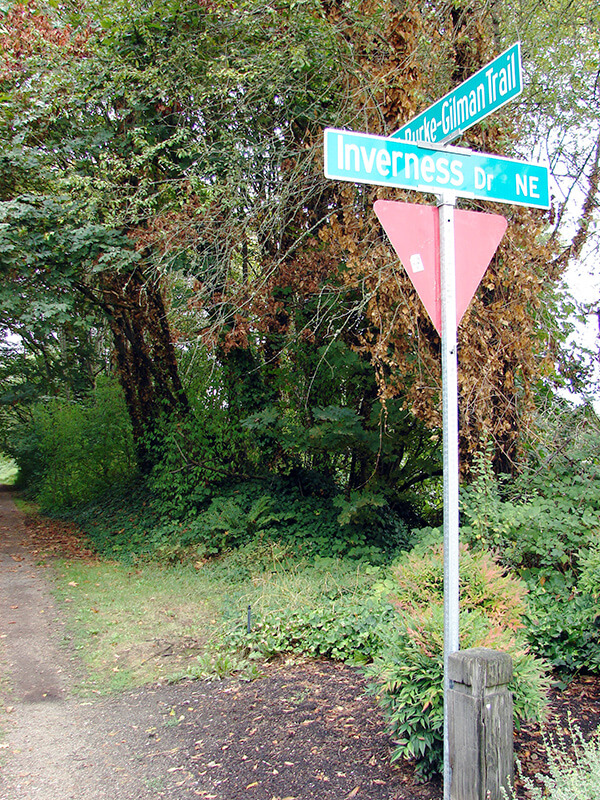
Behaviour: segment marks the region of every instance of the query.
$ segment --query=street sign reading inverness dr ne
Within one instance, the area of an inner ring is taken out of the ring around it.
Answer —
[[[325,176],[331,179],[409,189],[437,194],[449,193],[459,197],[472,198],[542,208],[549,208],[549,176],[547,167],[458,148],[417,145],[392,138],[327,128],[324,133],[325,151]]]
[[[522,92],[522,81],[520,44],[516,43],[495,59],[394,133],[392,137],[406,141],[435,144],[448,143],[457,137],[465,130],[500,108]]]

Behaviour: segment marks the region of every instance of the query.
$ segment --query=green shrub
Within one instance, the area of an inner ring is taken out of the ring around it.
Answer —
[[[0,484],[12,485],[17,481],[19,472],[17,464],[12,459],[8,458],[1,454],[0,455]]]
[[[288,652],[311,657],[325,657],[355,664],[366,664],[380,649],[389,624],[394,622],[394,612],[389,604],[374,598],[364,598],[357,602],[356,598],[325,599],[311,607],[306,606],[300,609],[281,608],[274,614],[256,613],[250,635],[240,626],[228,636],[229,646],[242,647],[265,658],[271,658],[279,654]]]
[[[443,756],[443,608],[433,604],[430,610],[399,614],[399,624],[386,630],[385,644],[366,671],[371,684],[369,691],[374,694],[387,716],[389,730],[396,744],[393,759],[415,760],[418,771],[426,778],[441,771]],[[482,611],[463,611],[460,615],[460,648],[489,647],[509,652],[513,660],[514,676],[510,688],[514,696],[515,717],[517,724],[524,719],[539,718],[543,707],[546,684],[544,665],[532,655],[527,653],[522,640],[509,631],[500,629],[490,621]]]
[[[598,523],[600,512],[600,468],[589,441],[584,452],[579,441],[574,444],[561,442],[565,457],[556,455],[548,464],[535,463],[513,482],[494,476],[489,462],[483,457],[479,459],[477,477],[461,494],[461,538],[473,547],[483,547],[493,550],[504,565],[518,573],[527,583],[529,589],[527,625],[529,643],[535,652],[548,659],[555,668],[570,671],[583,669],[600,672],[600,649],[598,621],[600,616],[600,549]]]
[[[192,416],[185,420],[175,422],[167,417],[157,420],[154,435],[146,442],[155,465],[146,480],[149,492],[157,500],[165,518],[169,520],[183,520],[204,509],[221,484],[232,483],[237,464],[233,449],[237,440],[235,434],[222,418],[223,412],[213,407],[207,415],[206,411],[197,418]]]
[[[287,479],[268,481],[233,481],[196,486],[186,513],[172,513],[173,505],[165,505],[162,492],[157,495],[147,488],[131,495],[131,502],[112,491],[106,498],[100,498],[76,512],[75,519],[91,537],[100,552],[113,557],[152,556],[167,562],[183,562],[220,554],[228,550],[257,542],[275,542],[292,547],[298,556],[345,557],[381,564],[388,561],[400,541],[406,541],[408,530],[404,522],[388,507],[379,510],[377,518],[370,527],[352,523],[341,525],[338,519],[339,513],[332,497],[306,493]]]
[[[529,609],[525,619],[527,638],[533,650],[547,660],[556,669],[574,672],[583,670],[596,673],[600,671],[600,605],[590,594],[564,591],[560,592],[548,592],[539,587],[529,596]]]
[[[135,555],[150,556],[157,545],[157,537],[164,533],[165,523],[143,484],[139,482],[122,487],[116,486],[109,492],[98,497],[71,510],[61,509],[61,516],[73,520],[86,534],[91,544],[99,554],[112,559],[130,560]]]
[[[12,435],[14,455],[31,490],[42,508],[48,510],[77,505],[101,494],[114,486],[130,479],[136,468],[130,421],[120,387],[113,381],[99,380],[98,385],[85,401],[79,402],[56,399],[38,403],[33,407],[29,424],[23,423]]]
[[[588,594],[595,600],[600,600],[600,542],[596,541],[592,541],[591,545],[587,551],[581,554],[580,559],[580,565],[581,571],[579,583],[579,588],[584,592]]]
[[[511,630],[522,628],[522,617],[526,609],[525,597],[527,592],[524,582],[509,574],[486,551],[472,551],[465,545],[460,546],[460,587],[461,609],[471,611],[482,611],[492,623]],[[394,583],[391,598],[397,607],[410,612],[415,609],[426,610],[432,603],[443,604],[444,578],[444,565],[443,544],[436,543],[423,547],[418,547],[395,562],[390,570]]]
[[[414,759],[420,772],[428,776],[440,770],[443,756],[443,558],[441,545],[433,544],[403,556],[391,569],[395,585],[389,597],[399,611],[397,623],[386,628],[383,644],[367,671],[373,692],[388,717],[390,731],[397,745],[393,758]],[[460,647],[488,647],[509,652],[513,659],[514,676],[511,688],[514,694],[516,721],[537,716],[541,711],[546,684],[544,663],[527,652],[521,622],[524,605],[525,587],[521,581],[505,574],[486,552],[472,552],[462,549],[460,636]]]
[[[600,466],[580,453],[579,460],[553,462],[544,468],[527,468],[515,482],[494,475],[489,462],[483,456],[479,459],[476,479],[461,492],[461,538],[471,546],[482,546],[497,553],[502,563],[520,574],[532,588],[536,585],[544,585],[546,589],[570,588],[577,584],[585,554],[598,543],[598,519],[600,512]]]
[[[396,617],[393,607],[380,593],[374,592],[373,585],[379,574],[378,568],[346,560],[317,557],[309,561],[292,556],[292,546],[255,545],[241,549],[226,558],[228,578],[251,579],[256,590],[248,601],[252,603],[252,626],[249,634],[243,618],[232,619],[226,634],[227,647],[242,649],[267,659],[286,652],[315,657],[325,657],[356,663],[367,663],[380,648],[388,624],[394,624]],[[231,575],[232,567],[236,568],[236,575]]]

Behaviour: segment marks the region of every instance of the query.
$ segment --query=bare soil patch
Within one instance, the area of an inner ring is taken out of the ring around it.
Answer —
[[[365,682],[359,671],[339,663],[282,661],[267,666],[262,677],[248,684],[232,678],[216,682],[186,682],[175,685],[157,685],[104,698],[82,700],[71,695],[72,678],[81,667],[76,656],[61,646],[63,619],[48,590],[44,563],[61,553],[71,558],[95,558],[72,526],[36,518],[23,521],[6,492],[0,494],[0,604],[3,714],[0,723],[6,734],[0,742],[0,796],[5,800],[141,800],[147,798],[208,798],[212,800],[344,800],[350,798],[377,800],[438,800],[442,794],[440,782],[419,783],[410,764],[390,765],[393,744],[385,730],[385,722],[373,699],[365,694]],[[588,735],[600,725],[600,682],[596,676],[581,676],[562,691],[555,687],[550,694],[551,723],[566,731],[569,717]],[[528,725],[516,733],[515,749],[526,774],[532,775],[545,769],[545,754],[538,726]],[[169,648],[150,657],[170,659]]]

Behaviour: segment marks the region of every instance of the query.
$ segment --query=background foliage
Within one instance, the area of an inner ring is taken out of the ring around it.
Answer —
[[[598,10],[592,1],[518,4],[373,0],[248,2],[34,2],[2,5],[0,31],[0,435],[3,451],[17,461],[23,483],[44,509],[76,518],[100,554],[140,565],[153,558],[166,569],[221,570],[238,599],[273,574],[278,591],[251,596],[255,623],[249,635],[237,610],[225,616],[215,665],[291,651],[365,663],[399,744],[398,757],[416,758],[426,773],[439,765],[441,647],[439,526],[441,503],[440,341],[372,212],[376,198],[416,201],[406,192],[326,181],[322,169],[322,130],[327,125],[387,135],[521,37],[527,86],[519,101],[464,133],[458,144],[511,157],[547,156],[559,189],[549,213],[461,199],[461,207],[506,214],[510,225],[459,330],[463,559],[463,641],[507,648],[514,656],[518,714],[532,713],[543,689],[541,655],[560,671],[600,669],[598,419],[590,406],[574,409],[556,395],[560,386],[593,395],[593,367],[570,344],[572,308],[561,285],[567,265],[594,244],[599,183]],[[597,312],[597,298],[591,298],[583,313]]]
[[[521,106],[499,113],[464,134],[461,144],[495,153],[518,155],[521,130],[530,147],[556,142],[563,120],[557,112],[555,92],[542,105],[543,41],[564,42],[575,36],[585,53],[585,75],[592,75],[597,54],[587,37],[594,14],[560,16],[559,9],[524,6],[509,13],[497,4],[480,8],[441,1],[432,6],[370,2],[247,4],[172,2],[161,5],[46,4],[42,1],[7,9],[0,37],[3,152],[0,204],[0,324],[12,337],[1,358],[4,413],[17,418],[28,404],[45,397],[85,398],[101,373],[117,376],[129,414],[139,470],[178,495],[182,472],[202,481],[313,470],[337,487],[357,507],[380,495],[396,514],[411,506],[428,511],[439,472],[439,340],[373,216],[372,203],[377,197],[409,198],[402,192],[334,184],[322,174],[322,129],[328,124],[389,134],[426,104],[487,62],[517,30],[523,31],[528,82]],[[550,310],[562,311],[556,290],[569,254],[577,254],[590,230],[594,209],[586,207],[571,251],[558,240],[562,206],[549,214],[466,202],[462,205],[509,214],[510,228],[460,329],[461,452],[466,473],[475,453],[490,442],[495,472],[517,471],[539,388],[559,378],[560,340],[569,332]],[[571,158],[582,166],[576,176],[593,206],[594,156],[580,147]],[[568,88],[572,100],[579,84],[586,105],[577,124],[591,123],[593,99],[583,78]],[[585,368],[563,369],[565,380],[581,386]]]

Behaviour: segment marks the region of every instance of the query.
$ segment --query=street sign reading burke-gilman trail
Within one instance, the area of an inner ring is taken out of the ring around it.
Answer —
[[[467,129],[520,94],[522,90],[522,76],[520,43],[516,43],[507,50],[393,134],[392,138],[419,143],[442,144],[450,142]]]
[[[325,176],[331,179],[409,189],[437,194],[447,192],[459,197],[483,199],[497,202],[543,208],[549,208],[549,173],[546,167],[503,157],[488,155],[460,148],[416,145],[393,138],[327,128],[324,133],[325,153]]]

